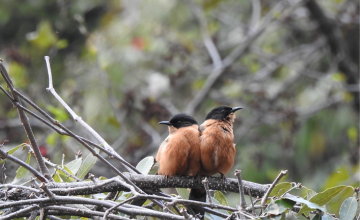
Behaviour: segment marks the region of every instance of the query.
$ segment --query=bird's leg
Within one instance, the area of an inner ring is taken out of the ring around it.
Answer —
[[[226,180],[226,176],[222,173],[220,173],[221,177],[223,183],[225,184],[227,179]]]
[[[199,173],[195,176],[198,182],[198,184],[201,184],[201,174]]]

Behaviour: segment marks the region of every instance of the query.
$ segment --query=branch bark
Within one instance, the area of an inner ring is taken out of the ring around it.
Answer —
[[[63,183],[58,183],[52,182],[46,184],[48,189],[53,193],[60,196],[73,195],[86,195],[106,192],[123,191],[130,191],[124,185],[114,180],[121,177],[115,177],[107,180],[98,181],[96,184],[91,181],[85,182]],[[166,180],[164,176],[156,175],[152,175],[130,174],[126,173],[125,176],[138,187],[144,190],[152,190],[162,188],[195,188],[199,189],[204,187],[196,178],[184,176],[180,176],[170,177]],[[237,193],[239,192],[238,179],[227,178],[227,182],[225,185],[219,177],[208,177],[209,183],[209,188],[213,190],[220,190]],[[13,200],[28,199],[32,191],[24,189],[20,190],[14,188],[8,191],[4,189],[0,191],[0,200],[10,199]],[[243,183],[245,194],[248,194],[249,189],[252,197],[262,197],[268,189],[269,185],[255,183],[243,180]]]

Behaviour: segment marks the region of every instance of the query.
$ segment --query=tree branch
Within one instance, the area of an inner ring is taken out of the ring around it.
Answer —
[[[309,0],[304,4],[309,11],[313,20],[319,25],[319,29],[325,37],[329,46],[331,52],[338,64],[338,69],[346,75],[348,84],[358,84],[359,80],[359,76],[358,67],[352,60],[349,56],[348,49],[343,41],[340,36],[340,31],[335,22],[331,20],[326,16],[321,8],[318,3],[314,0]],[[354,108],[358,113],[359,109],[359,94],[358,90],[353,92],[354,96]]]
[[[34,154],[41,172],[47,180],[52,181],[53,181],[50,175],[50,171],[49,170],[46,166],[45,164],[38,145],[27,117],[23,110],[17,108],[18,113],[28,138],[34,151]],[[3,65],[2,60],[1,58],[0,60],[0,71],[2,76],[6,82],[12,94],[13,99],[18,103],[21,103],[20,99],[14,91],[15,89],[13,84],[7,71]],[[44,179],[41,180],[44,181]]]
[[[85,195],[117,191],[129,191],[129,188],[128,188],[114,180],[120,177],[115,177],[107,180],[99,180],[96,184],[90,181],[86,182],[60,183],[48,183],[47,188],[56,195],[64,196],[67,195]],[[126,177],[138,187],[144,190],[150,190],[158,188],[195,188],[199,189],[204,187],[196,178],[183,176],[168,177],[167,182],[163,175],[152,175],[130,174],[125,174]],[[209,188],[213,190],[224,190],[224,191],[237,193],[239,192],[238,179],[228,178],[225,185],[219,177],[208,177],[209,183]],[[243,180],[243,186],[246,195],[248,193],[248,189],[250,189],[252,197],[262,197],[270,186],[268,185],[259,184]],[[5,196],[6,197],[12,200],[27,199],[32,192],[25,189],[23,189],[20,194],[17,189],[11,189],[6,192],[3,190],[0,191],[0,199],[4,200]]]

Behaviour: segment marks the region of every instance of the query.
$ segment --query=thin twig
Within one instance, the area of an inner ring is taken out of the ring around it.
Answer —
[[[265,206],[267,201],[268,197],[270,194],[272,190],[281,178],[286,175],[288,171],[287,170],[283,170],[283,172],[282,170],[274,181],[270,186],[270,187],[267,191],[263,197],[261,201],[261,205],[264,206]]]
[[[255,210],[254,203],[252,197],[253,196],[249,196],[251,204],[251,210],[253,215],[255,215]],[[248,195],[250,195],[250,188],[248,188]]]
[[[46,178],[40,173],[35,169],[28,164],[27,164],[21,160],[7,153],[7,152],[0,148],[0,158],[3,159],[8,159],[23,167],[33,174],[36,177],[41,181],[46,183],[50,181]]]
[[[184,217],[186,220],[192,220],[196,218],[193,218],[193,216],[188,214],[187,210],[184,208],[183,207],[180,211],[180,212]]]
[[[32,106],[49,120],[52,122],[50,123],[34,113],[20,105],[19,106],[19,107],[50,127],[60,134],[70,136],[67,132],[53,125],[58,125],[59,123],[58,121],[53,118],[44,111],[34,103],[26,97],[16,90],[14,90],[15,93],[20,96],[21,100],[22,99]],[[132,169],[135,173],[140,174],[141,172],[139,171],[133,166],[128,162],[126,161],[120,156],[112,151],[111,152],[107,150],[101,146],[93,142],[82,137],[77,135],[77,137],[84,141],[85,142],[97,148],[98,148],[107,154],[111,157],[116,159],[118,160],[124,165]],[[0,87],[3,90],[1,86]],[[11,101],[13,101],[12,98]]]
[[[92,148],[86,143],[83,140],[83,139],[73,133],[68,129],[57,121],[48,116],[48,118],[52,119],[54,124],[59,127],[60,127],[62,131],[63,131],[68,135],[74,138],[85,146],[93,155],[97,157],[101,160],[111,168],[126,181],[127,181],[127,183],[131,185],[138,191],[142,193],[145,193],[140,189],[135,186],[137,185],[135,185],[116,168],[109,162],[106,160]],[[14,103],[17,104],[18,108],[26,111],[31,114],[35,117],[40,118],[40,117],[33,113],[28,110],[20,105],[19,103]],[[161,206],[161,203],[156,202],[157,204]],[[116,156],[118,156],[121,158],[120,156],[116,154]],[[3,88],[1,87],[0,87],[1,89]]]
[[[297,188],[301,188],[302,184],[300,183],[296,183],[298,184],[294,184],[296,185],[294,186],[288,190],[284,193],[282,194],[284,195],[288,193],[294,189]]]
[[[213,203],[210,192],[209,187],[209,182],[207,177],[205,177],[205,178],[202,182],[204,186],[208,199],[209,202],[212,206],[213,204]]]
[[[240,202],[240,211],[242,211],[246,210],[246,202],[245,198],[243,185],[242,181],[241,170],[237,170],[236,168],[235,173],[236,177],[237,175],[239,186]]]
[[[67,206],[47,206],[45,209],[49,212],[52,210],[57,210],[61,212],[59,213],[68,213],[68,215],[74,215],[86,217],[90,217],[99,216],[99,217],[103,216],[104,213],[102,212],[90,210],[89,209],[83,210],[85,209],[80,210],[77,208],[75,208]],[[112,219],[127,220],[131,220],[128,218],[113,214],[109,214],[107,217],[107,219]]]
[[[39,167],[42,174],[47,180],[52,181],[53,181],[52,177],[51,177],[49,169],[46,166],[42,156],[38,145],[34,135],[28,119],[25,113],[21,109],[17,108],[18,114],[28,138],[34,151],[34,155],[37,161]],[[7,71],[3,65],[2,60],[0,60],[0,71],[2,76],[5,80],[12,94],[13,99],[18,103],[22,103],[21,102],[19,98],[14,91],[15,89],[14,87]]]
[[[47,195],[51,200],[55,200],[56,198],[56,197],[47,187],[45,183],[41,183],[39,186]]]
[[[250,29],[255,29],[258,27],[256,27],[259,23],[259,21],[261,17],[261,4],[260,0],[253,0],[251,1],[252,5],[252,12],[250,24]]]
[[[211,38],[210,34],[208,30],[208,26],[206,18],[203,10],[201,7],[191,0],[185,0],[188,5],[190,10],[191,10],[198,20],[200,26],[200,30],[202,35],[204,44],[211,58],[214,68],[215,69],[221,69],[222,65],[222,60],[219,52],[216,46]]]
[[[33,205],[26,207],[19,210],[15,212],[11,212],[10,214],[3,216],[1,216],[1,219],[12,219],[17,218],[22,215],[26,214],[27,215],[35,210],[39,210],[41,208],[37,205]]]
[[[137,196],[134,196],[121,202],[114,206],[109,209],[108,208],[104,214],[102,219],[105,220],[106,220],[111,212],[118,207],[123,205],[124,204],[129,202],[135,199],[136,199]]]
[[[117,154],[117,156],[122,158],[121,156],[116,153],[113,149],[97,132],[77,115],[56,92],[52,84],[52,76],[49,59],[49,56],[45,56],[45,60],[46,62],[49,79],[49,87],[46,89],[51,92],[56,99],[64,106],[66,110],[70,113],[74,120],[84,127],[105,147],[106,151],[107,150],[113,153],[113,154]],[[127,168],[129,172],[133,172],[133,170],[131,167],[125,166]]]
[[[8,188],[8,190],[15,188],[18,189],[27,190],[37,193],[37,194],[41,192],[40,191],[31,187],[29,187],[21,185],[6,184],[2,184],[1,183],[0,188]]]

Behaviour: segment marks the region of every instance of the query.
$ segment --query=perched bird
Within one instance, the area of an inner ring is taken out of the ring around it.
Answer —
[[[235,149],[233,130],[233,123],[235,119],[235,112],[243,107],[236,107],[232,108],[227,106],[219,106],[219,107],[212,109],[207,115],[204,123],[200,125],[199,132],[200,130],[200,143],[201,161],[202,167],[199,174],[203,176],[211,176],[219,172],[225,182],[225,175],[232,167],[234,163],[236,150]],[[206,191],[203,189],[191,189],[189,199],[202,202],[206,202]],[[195,206],[191,206],[196,215],[201,215],[200,219],[204,220],[204,210]]]
[[[156,158],[159,164],[158,174],[167,176],[181,175],[196,176],[200,170],[201,166],[200,159],[200,137],[199,128],[196,120],[192,117],[188,115],[184,114],[177,114],[172,116],[169,121],[162,121],[158,124],[164,124],[169,126],[169,135],[162,143],[158,151]]]
[[[235,119],[235,112],[243,108],[241,107],[236,107],[232,108],[227,106],[220,106],[213,109],[207,114],[206,119],[204,123],[200,125],[200,134],[201,132],[200,143],[201,158],[202,168],[199,174],[206,176],[211,176],[219,172],[225,182],[225,174],[227,174],[232,167],[234,163],[236,150],[235,149],[233,130],[233,123]]]

